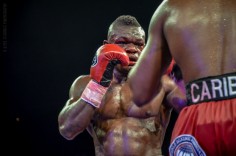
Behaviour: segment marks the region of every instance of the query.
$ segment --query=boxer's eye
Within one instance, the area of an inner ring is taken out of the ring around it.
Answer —
[[[120,42],[116,42],[116,44],[127,44],[127,42],[123,41],[118,41]]]

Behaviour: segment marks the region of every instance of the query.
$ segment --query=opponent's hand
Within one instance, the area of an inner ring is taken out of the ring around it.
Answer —
[[[121,64],[123,66],[127,66],[129,63],[129,58],[124,49],[114,44],[106,44],[102,46],[97,50],[93,60],[93,62],[90,69],[90,77],[92,78],[86,87],[81,96],[81,99],[87,102],[95,107],[99,108],[101,104],[101,102],[110,84],[113,77],[113,72],[114,68],[117,64]]]
[[[90,69],[90,74],[91,78],[101,85],[105,87],[107,87],[109,86],[113,76],[113,70],[114,68],[117,64],[121,64],[123,66],[127,66],[129,63],[129,58],[127,54],[124,49],[119,46],[115,44],[105,44],[98,49],[94,57],[93,62]]]

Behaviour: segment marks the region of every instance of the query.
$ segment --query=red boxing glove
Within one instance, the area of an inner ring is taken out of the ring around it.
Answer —
[[[172,71],[175,64],[176,64],[173,58],[169,66],[166,71],[166,74],[169,75],[170,75]]]
[[[109,86],[113,76],[113,71],[114,67],[118,64],[120,64],[123,66],[127,66],[129,63],[129,58],[124,49],[114,44],[105,44],[98,49],[94,57],[93,62],[90,69],[90,75],[92,79],[87,85],[81,96],[81,100],[82,99],[95,107],[99,108],[101,104],[102,99],[106,92],[108,87]]]
[[[105,44],[98,49],[93,59],[93,62],[90,69],[90,74],[91,78],[101,85],[105,87],[107,87],[109,86],[113,76],[113,71],[114,67],[118,64],[120,64],[123,66],[128,66],[129,64],[129,58],[125,50],[119,46],[115,44]]]
[[[173,58],[171,62],[171,63],[168,68],[166,72],[167,76],[168,74],[170,78],[176,82],[182,80],[183,79],[181,70],[179,66],[178,66],[174,60]]]

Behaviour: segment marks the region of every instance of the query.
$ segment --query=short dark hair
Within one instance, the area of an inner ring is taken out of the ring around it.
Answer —
[[[141,26],[135,17],[130,15],[122,15],[118,17],[111,23],[111,24],[108,31],[108,36],[109,36],[111,32],[114,27],[130,26],[137,27],[141,27]]]
[[[118,17],[118,19],[117,17],[115,21],[113,21],[112,25],[115,25],[120,26],[118,25],[125,26],[123,25],[130,26],[141,27],[141,26],[135,17],[130,15],[122,15]]]

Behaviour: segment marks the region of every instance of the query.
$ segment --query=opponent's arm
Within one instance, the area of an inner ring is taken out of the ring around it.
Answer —
[[[138,107],[133,102],[133,104],[129,106],[128,113],[131,116],[144,118],[142,117],[156,116],[160,113],[161,109],[162,104],[163,105],[163,109],[164,111],[169,113],[162,113],[164,114],[168,114],[168,117],[169,116],[171,109],[174,108],[176,112],[180,112],[181,109],[186,106],[185,85],[183,81],[182,74],[180,69],[173,59],[172,61],[166,72],[166,74],[162,76],[160,89],[157,89],[156,92],[155,96],[150,102],[146,103],[142,106]]]
[[[84,130],[90,123],[96,109],[100,107],[103,97],[106,93],[107,89],[109,86],[113,76],[113,70],[116,64],[129,65],[129,59],[126,53],[122,48],[117,45],[111,44],[105,44],[98,49],[93,60],[93,63],[90,69],[90,77],[82,79],[81,77],[76,80],[73,84],[70,91],[70,98],[58,116],[59,130],[62,136],[69,140],[73,139],[76,136]]]
[[[146,118],[155,116],[159,115],[161,106],[164,98],[165,96],[165,91],[162,87],[161,89],[159,89],[157,94],[156,95],[152,100],[145,104],[139,107],[134,103],[131,104],[127,110],[128,110],[128,116],[130,116],[140,118]]]
[[[173,59],[172,62],[167,71],[167,74],[162,77],[161,81],[164,89],[166,93],[165,104],[169,106],[174,108],[175,111],[179,113],[182,109],[184,107],[187,105],[186,96],[185,84],[183,80],[182,73],[179,67],[175,62]]]
[[[165,10],[165,0],[164,3],[161,4],[155,12],[151,20],[149,27],[148,38],[147,43],[145,47],[142,52],[140,57],[136,64],[129,74],[128,82],[130,86],[133,93],[133,101],[139,106],[143,105],[149,102],[154,97],[155,89],[159,88],[161,76],[162,76],[170,63],[172,58],[165,39],[164,38],[165,34],[164,33],[163,27],[166,15]]]
[[[166,104],[171,107],[173,107],[176,112],[180,112],[182,109],[182,108],[186,106],[186,97],[185,92],[182,86],[184,86],[184,84],[183,80],[182,80],[178,82],[173,82],[172,80],[168,80],[166,79],[171,79],[167,76],[163,76],[166,80],[164,81],[167,81],[164,86],[165,92],[167,93],[166,95],[166,99],[164,99],[168,102]]]
[[[166,96],[171,90],[173,87],[177,87],[176,86],[172,86],[176,83],[173,82],[175,81],[168,78],[170,74],[173,70],[173,67],[175,63],[175,61],[173,60],[167,70],[165,75],[162,78],[161,85],[158,90],[157,88],[155,91],[156,91],[155,97],[153,97],[151,101],[141,106],[138,106],[134,104],[131,105],[128,110],[129,110],[129,114],[130,116],[139,117],[147,117],[156,116],[160,114],[160,111],[164,110],[166,111],[164,112],[171,112],[172,107],[168,105],[169,106],[163,106],[163,109],[161,110],[161,107]],[[169,113],[161,113],[164,114],[171,114]],[[168,89],[164,89],[167,87],[168,86]],[[166,85],[168,84],[172,84],[172,85]],[[132,93],[132,91],[129,92]]]

